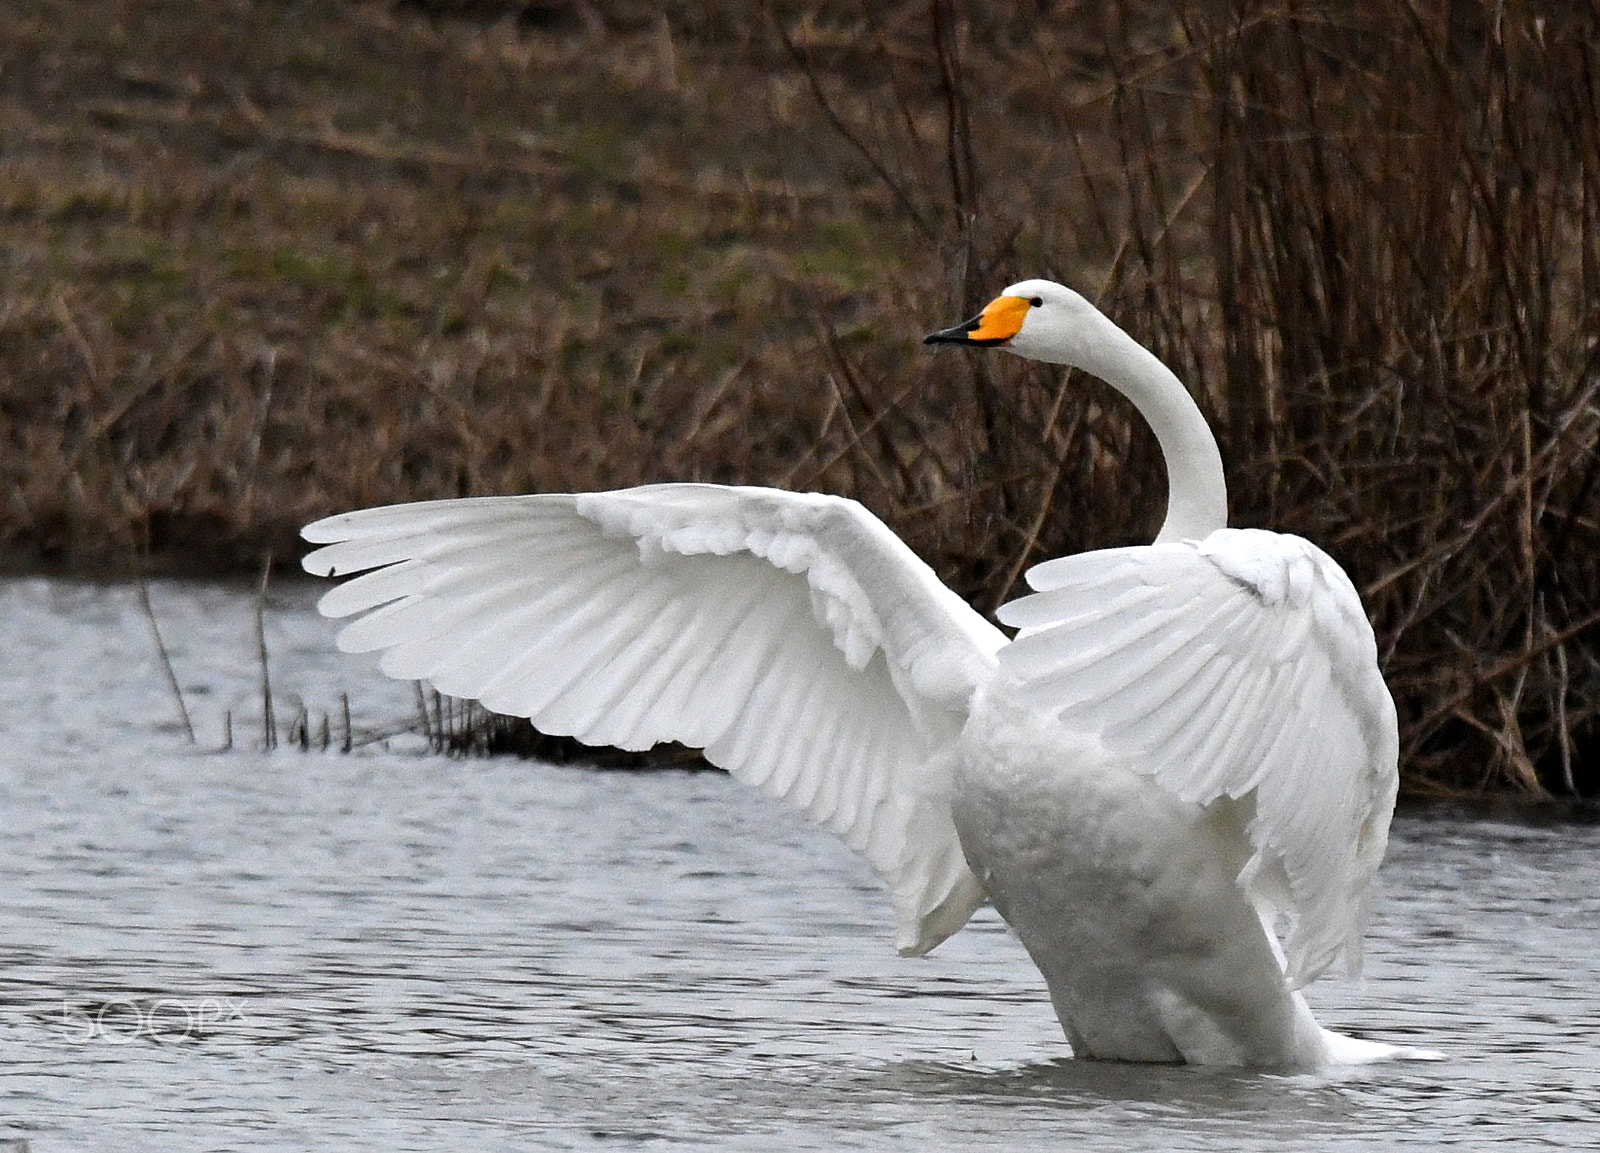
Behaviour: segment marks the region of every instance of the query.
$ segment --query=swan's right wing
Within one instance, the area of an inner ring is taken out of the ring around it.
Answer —
[[[1003,635],[947,589],[897,537],[857,503],[834,497],[712,485],[663,485],[611,492],[449,500],[369,509],[328,518],[305,529],[307,540],[326,544],[304,559],[310,573],[342,577],[372,569],[325,594],[319,607],[330,617],[358,616],[338,634],[344,651],[382,651],[382,670],[532,721],[543,731],[630,750],[673,740],[705,751],[707,760],[805,810],[860,852],[887,880],[899,911],[901,952],[923,953],[963,924],[983,897],[966,864],[949,814],[954,745],[978,681],[992,674]]]

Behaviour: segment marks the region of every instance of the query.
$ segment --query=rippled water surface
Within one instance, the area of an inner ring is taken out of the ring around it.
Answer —
[[[1374,914],[1364,983],[1324,977],[1311,997],[1329,1027],[1442,1049],[1446,1058],[1300,1077],[1072,1062],[1036,972],[989,913],[922,961],[894,956],[887,900],[863,865],[833,840],[716,774],[613,772],[429,756],[405,739],[350,753],[259,752],[259,683],[249,592],[161,583],[151,591],[200,739],[187,745],[134,590],[23,580],[0,584],[0,966],[0,1138],[25,1138],[33,1149],[830,1149],[1319,1150],[1415,1148],[1597,1148],[1600,1139],[1600,830],[1413,816],[1398,819]],[[274,596],[265,620],[278,714],[337,712],[347,690],[360,727],[407,714],[413,692],[332,651],[331,628],[311,613],[311,589],[292,586]],[[236,748],[217,752],[231,710]]]

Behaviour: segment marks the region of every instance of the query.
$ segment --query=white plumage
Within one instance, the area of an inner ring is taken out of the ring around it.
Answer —
[[[1172,498],[1158,543],[1049,560],[1027,574],[1034,593],[1003,608],[1000,620],[1021,630],[1012,641],[959,599],[880,521],[850,499],[763,489],[673,483],[613,492],[447,500],[345,513],[308,526],[308,572],[355,577],[322,598],[327,616],[356,616],[338,635],[345,651],[382,651],[381,668],[589,742],[638,750],[668,740],[705,748],[707,759],[812,815],[864,855],[891,888],[903,953],[924,953],[960,927],[984,899],[994,901],[1040,966],[1073,1049],[1082,1056],[1280,1066],[1369,1058],[1393,1052],[1321,1031],[1297,991],[1342,955],[1355,968],[1369,887],[1384,850],[1396,786],[1395,711],[1378,671],[1373,636],[1350,581],[1330,558],[1300,537],[1228,528],[1216,442],[1176,377],[1077,294],[1045,280],[1013,285],[973,321],[928,339],[991,345],[1094,372],[1130,397],[1155,430],[1167,460]]]
[[[1107,748],[1134,761],[1179,799],[1201,806],[1220,797],[1254,800],[1252,875],[1264,867],[1288,880],[1287,910],[1298,914],[1285,942],[1291,984],[1299,988],[1343,953],[1358,966],[1367,886],[1351,879],[1372,877],[1382,856],[1393,798],[1396,745],[1392,706],[1376,668],[1376,647],[1349,579],[1326,554],[1298,536],[1222,528],[1200,541],[1101,551],[1045,562],[1027,574],[1035,593],[1002,608],[1000,618],[1022,630],[1001,655],[1002,666],[1018,680],[1017,698],[1071,729],[1095,731]]]
[[[983,898],[963,858],[949,814],[953,753],[974,683],[993,675],[995,652],[1006,638],[946,588],[885,526],[856,503],[836,497],[703,485],[662,485],[610,493],[537,495],[429,502],[354,512],[308,527],[308,539],[342,541],[305,558],[308,570],[330,576],[383,566],[326,594],[319,607],[331,617],[372,611],[342,629],[338,645],[351,652],[383,650],[380,667],[390,676],[427,680],[444,693],[477,699],[494,711],[531,718],[541,730],[628,750],[671,740],[703,749],[713,763],[810,813],[867,858],[889,883],[900,914],[899,949],[922,954],[961,926]]]

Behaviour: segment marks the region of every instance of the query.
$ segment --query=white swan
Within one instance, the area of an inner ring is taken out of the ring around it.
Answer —
[[[1003,608],[999,619],[1022,630],[1011,641],[956,596],[878,519],[850,499],[756,488],[672,483],[613,492],[448,500],[355,511],[309,525],[306,570],[330,577],[372,570],[326,593],[319,607],[330,617],[363,614],[338,634],[344,651],[383,650],[381,668],[589,742],[639,750],[668,739],[703,748],[709,761],[807,811],[867,857],[893,891],[902,953],[922,954],[962,926],[981,901],[992,900],[1036,961],[1075,1054],[1125,1060],[1305,1067],[1397,1052],[1321,1030],[1297,990],[1340,957],[1358,966],[1368,888],[1384,851],[1397,782],[1395,709],[1377,668],[1374,636],[1350,580],[1325,553],[1299,537],[1227,528],[1221,456],[1199,411],[1174,374],[1073,290],[1033,279],[1009,287],[969,323],[928,336],[928,341],[998,346],[1027,357],[1084,368],[1126,394],[1153,428],[1169,467],[1169,509],[1156,543],[1049,560],[1027,574],[1035,593]]]

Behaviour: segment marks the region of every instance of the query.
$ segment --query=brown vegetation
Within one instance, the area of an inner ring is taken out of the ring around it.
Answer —
[[[916,338],[1020,275],[1052,275],[1084,290],[1188,380],[1224,442],[1235,522],[1305,533],[1339,556],[1367,596],[1400,710],[1409,787],[1596,793],[1600,774],[1600,30],[1580,6],[1193,0],[1084,0],[1009,6],[846,2],[648,6],[623,0],[387,3],[40,0],[0,10],[0,221],[7,257],[0,285],[0,541],[14,565],[231,567],[292,555],[298,524],[337,508],[424,497],[700,478],[826,489],[860,497],[978,604],[997,604],[1038,556],[1147,538],[1159,520],[1163,477],[1146,432],[1101,385],[1021,362],[922,351]]]

